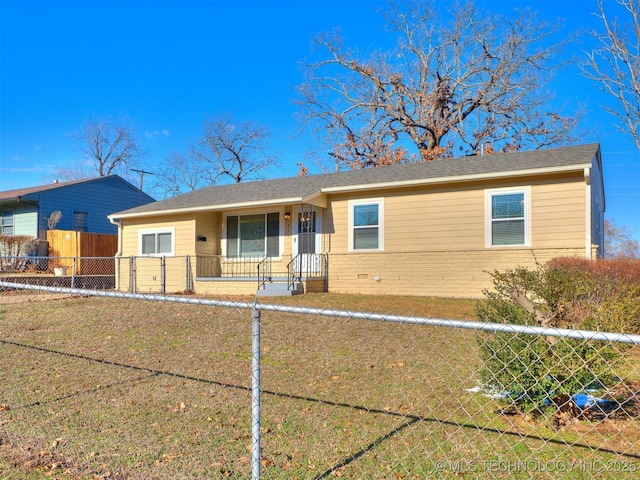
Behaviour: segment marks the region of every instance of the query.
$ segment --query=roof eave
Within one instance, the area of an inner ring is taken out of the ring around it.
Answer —
[[[208,205],[196,207],[187,207],[154,211],[134,212],[121,214],[117,213],[108,216],[109,219],[122,219],[142,217],[172,215],[186,213],[211,212],[225,210],[248,208],[260,206],[270,206],[285,205],[293,203],[299,203],[303,202],[303,197],[291,197],[268,200],[231,203],[212,206]]]

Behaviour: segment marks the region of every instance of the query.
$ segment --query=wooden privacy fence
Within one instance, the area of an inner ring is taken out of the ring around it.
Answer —
[[[97,257],[114,257],[117,252],[118,244],[118,239],[117,235],[61,230],[47,230],[48,257],[58,257],[59,266],[73,267],[73,260],[77,258],[76,273],[83,275],[111,275],[115,274],[114,262],[108,262],[110,272],[105,270],[105,263],[101,263],[100,271],[96,271],[96,263],[87,261],[86,258]]]

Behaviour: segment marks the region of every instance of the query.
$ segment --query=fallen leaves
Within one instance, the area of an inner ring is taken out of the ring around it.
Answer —
[[[184,402],[180,402],[180,403],[172,407],[171,411],[173,412],[171,413],[181,413],[185,411],[186,411],[187,407],[185,403]]]

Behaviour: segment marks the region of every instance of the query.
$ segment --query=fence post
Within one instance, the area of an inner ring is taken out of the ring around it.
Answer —
[[[71,288],[75,288],[75,281],[76,275],[78,272],[78,257],[73,257],[72,266],[71,284]]]
[[[260,360],[260,351],[261,347],[260,336],[260,325],[261,313],[255,302],[252,311],[252,480],[259,480],[260,476],[261,462],[261,458],[260,445],[261,441],[260,424]]]
[[[160,267],[161,273],[160,271],[161,283],[161,292],[162,294],[166,294],[166,257],[163,255],[160,259]]]
[[[136,293],[137,288],[136,283],[136,279],[137,275],[136,270],[136,259],[135,257],[131,257],[129,258],[130,268],[129,266],[130,270],[129,272],[130,276],[130,283],[129,288],[131,293]]]
[[[188,254],[186,257],[185,263],[186,261],[185,268],[186,275],[185,290],[188,292],[194,290],[192,283],[192,273],[191,258]]]

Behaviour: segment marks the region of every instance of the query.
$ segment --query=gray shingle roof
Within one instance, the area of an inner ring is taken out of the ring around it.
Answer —
[[[54,189],[66,187],[67,186],[85,182],[88,180],[84,179],[85,180],[75,180],[71,181],[59,182],[43,185],[12,190],[4,191],[0,192],[0,200],[13,199],[24,196]]]
[[[243,183],[208,187],[168,199],[116,213],[112,217],[117,218],[121,215],[167,212],[209,208],[214,209],[229,205],[259,203],[274,203],[303,198],[326,189],[351,187],[356,190],[374,185],[394,184],[400,182],[434,182],[466,177],[500,175],[511,173],[515,175],[530,170],[541,170],[568,167],[582,168],[591,164],[600,151],[597,143],[577,146],[540,150],[445,159],[422,163],[413,163],[361,170],[355,170],[333,173],[248,182]]]

